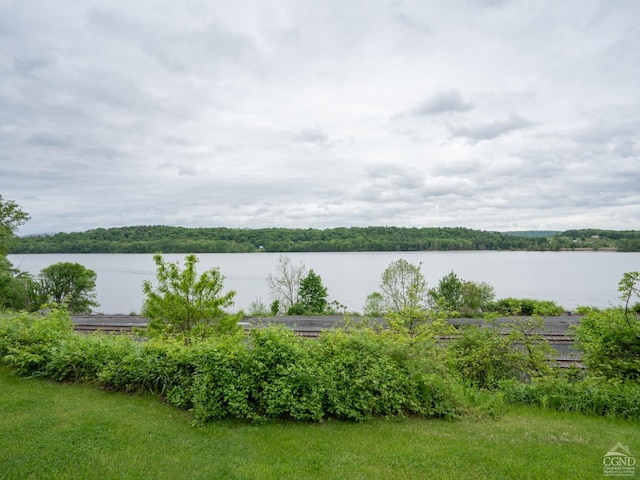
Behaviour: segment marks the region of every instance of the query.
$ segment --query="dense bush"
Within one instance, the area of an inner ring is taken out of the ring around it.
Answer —
[[[416,342],[404,336],[378,334],[368,329],[348,331],[339,330],[328,332],[320,339],[317,362],[323,366],[322,372],[326,393],[327,410],[330,415],[339,418],[361,420],[379,415],[392,415],[408,413],[432,416],[453,417],[461,412],[461,402],[456,398],[455,387],[437,357],[436,347],[425,342]]]
[[[583,362],[591,372],[609,378],[618,378],[636,381],[640,379],[640,322],[635,315],[630,314],[622,308],[611,308],[602,311],[592,310],[587,312],[578,326],[574,328],[578,347],[583,353]]]
[[[60,350],[60,346],[72,333],[72,324],[70,318],[66,312],[55,308],[47,316],[40,316],[22,313],[0,317],[0,356],[2,362],[14,367],[20,375],[46,376],[46,369],[53,358]]]
[[[448,349],[449,359],[452,369],[466,381],[480,388],[494,389],[498,387],[500,381],[510,379],[525,381],[548,373],[550,358],[557,354],[544,338],[535,332],[541,329],[544,320],[540,317],[525,320],[516,318],[510,325],[510,330],[508,334],[497,326],[470,326],[463,328],[454,340],[450,344]]]
[[[284,327],[267,327],[255,330],[249,335],[239,332],[198,340],[187,346],[178,339],[155,339],[141,342],[131,337],[98,334],[84,335],[73,332],[68,315],[60,310],[43,317],[23,314],[3,316],[0,322],[0,359],[22,374],[50,378],[61,381],[91,381],[109,389],[128,391],[146,391],[160,396],[174,406],[192,411],[196,421],[230,418],[248,419],[281,418],[316,422],[329,417],[351,420],[363,420],[374,416],[416,414],[429,417],[452,417],[462,414],[466,407],[458,385],[446,372],[443,362],[438,361],[439,349],[435,344],[389,333],[382,334],[366,327],[351,331],[337,330],[325,333],[318,341],[298,337]]]
[[[486,308],[487,311],[497,313],[501,315],[518,315],[529,316],[533,315],[552,316],[563,314],[566,310],[552,301],[539,300],[524,298],[520,299],[511,297],[498,300],[489,304]]]
[[[378,416],[409,415],[450,418],[475,412],[493,413],[503,397],[514,403],[527,403],[553,408],[634,418],[639,418],[640,388],[629,374],[602,376],[607,370],[598,370],[600,379],[587,375],[586,379],[568,379],[545,371],[547,352],[535,336],[524,338],[524,333],[532,324],[517,325],[508,336],[500,335],[498,328],[472,328],[462,331],[458,339],[444,345],[439,343],[435,333],[413,336],[358,325],[326,332],[317,340],[303,339],[283,327],[267,327],[253,330],[250,334],[238,332],[194,340],[189,346],[179,339],[156,339],[141,341],[133,337],[101,334],[84,335],[73,332],[69,315],[59,309],[45,315],[15,314],[0,316],[0,360],[21,374],[65,381],[89,381],[107,389],[150,392],[179,408],[191,411],[196,422],[230,418],[250,420],[289,419],[300,421],[320,421],[329,418],[359,421]]]

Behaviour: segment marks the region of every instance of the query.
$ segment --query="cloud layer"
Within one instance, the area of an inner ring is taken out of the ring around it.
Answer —
[[[103,1],[37,1],[0,3],[0,195],[19,203],[33,218],[19,233],[30,234],[140,224],[249,227],[319,227],[378,225],[421,226],[461,226],[491,230],[596,228],[639,229],[640,217],[640,3],[633,0],[503,1],[457,0],[450,2],[395,0],[337,2],[239,0],[235,2]]]

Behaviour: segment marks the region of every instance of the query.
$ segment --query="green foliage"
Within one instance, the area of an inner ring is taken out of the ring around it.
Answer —
[[[619,380],[590,377],[579,380],[560,375],[536,378],[530,384],[511,380],[500,383],[501,390],[506,401],[515,404],[533,405],[563,411],[573,411],[592,415],[617,417],[629,419],[640,419],[640,384],[633,382],[623,382]]]
[[[327,289],[322,283],[321,277],[315,273],[312,268],[303,279],[301,279],[297,297],[298,301],[290,307],[287,313],[289,315],[317,315],[326,313],[328,306],[327,295],[328,297]]]
[[[72,322],[66,310],[53,306],[51,312],[45,316],[23,313],[0,316],[0,358],[2,362],[13,367],[20,375],[37,376],[45,376],[50,360],[61,344],[72,331]]]
[[[55,310],[47,317],[25,314],[2,317],[0,325],[0,359],[22,374],[50,378],[61,381],[90,381],[107,388],[132,392],[145,391],[160,396],[175,407],[192,410],[196,422],[228,418],[256,420],[271,418],[317,421],[332,417],[351,420],[362,420],[376,416],[413,414],[448,418],[464,414],[468,407],[460,385],[447,375],[440,348],[432,341],[417,341],[388,333],[383,334],[364,327],[353,331],[339,330],[328,332],[317,341],[297,337],[284,327],[269,327],[253,330],[249,338],[242,332],[193,340],[190,345],[172,338],[140,342],[128,336],[84,335],[73,332],[68,314]]]
[[[270,316],[271,311],[260,299],[256,299],[249,304],[247,315],[250,317],[263,317]]]
[[[15,233],[18,227],[23,224],[30,218],[28,214],[21,209],[14,201],[6,200],[0,194],[0,311],[4,309],[16,310],[29,309],[31,278],[28,274],[21,274],[16,270],[13,269],[11,264],[6,257],[10,250],[15,240]]]
[[[596,310],[589,311],[581,320],[579,325],[574,328],[577,346],[583,353],[582,360],[589,371],[607,378],[616,378],[636,381],[640,379],[640,322],[627,316],[625,309],[618,307],[600,311]]]
[[[606,248],[621,251],[639,251],[640,247],[640,231],[635,230],[621,231],[617,231],[594,229],[581,229],[579,230],[570,230],[560,233],[549,239],[549,243],[555,249],[577,249],[581,248],[592,249],[601,249]]]
[[[479,283],[468,281],[463,281],[452,271],[440,280],[438,286],[428,291],[429,302],[431,307],[436,311],[452,317],[459,316],[476,316],[481,315],[488,307],[494,299],[495,295],[493,287],[487,283],[483,282]]]
[[[463,304],[461,309],[461,313],[464,317],[468,315],[473,316],[480,314],[488,310],[488,306],[494,301],[495,295],[494,288],[489,284],[485,282],[475,282],[467,281],[463,283],[462,292]]]
[[[437,288],[430,289],[428,292],[429,300],[433,307],[439,310],[443,310],[449,312],[458,312],[462,309],[463,301],[462,291],[463,289],[463,282],[453,271],[439,280]]]
[[[30,219],[29,215],[21,209],[21,207],[12,200],[4,200],[1,194],[0,196],[0,258],[6,256],[9,252],[11,248],[17,228],[25,223]]]
[[[40,295],[59,305],[66,305],[70,313],[87,313],[91,312],[91,308],[99,305],[95,300],[96,273],[80,264],[68,262],[61,262],[49,266],[41,270],[39,277],[40,291]]]
[[[366,317],[373,317],[371,318],[382,317],[384,314],[385,310],[383,297],[381,293],[376,291],[369,294],[366,298],[363,309],[363,315]]]
[[[417,342],[398,335],[381,335],[368,328],[362,328],[349,331],[333,330],[324,333],[319,342],[317,362],[322,366],[323,383],[326,390],[326,408],[329,415],[339,418],[359,421],[382,415],[416,414],[431,417],[451,418],[462,414],[464,407],[455,384],[446,373],[435,345],[429,342]]]
[[[258,415],[270,418],[288,418],[305,421],[320,421],[325,415],[323,403],[324,391],[321,382],[322,367],[313,356],[314,344],[306,340],[296,337],[292,331],[283,327],[272,327],[270,328],[253,330],[251,336],[251,358],[252,362],[251,373],[251,397],[255,403]]]
[[[216,228],[193,228],[158,226],[133,226],[107,229],[100,228],[78,233],[64,233],[20,238],[12,247],[12,253],[152,253],[160,251],[168,253],[232,253],[265,251],[272,252],[385,251],[509,250],[552,250],[586,248],[616,248],[628,251],[638,251],[640,247],[640,231],[613,231],[563,232],[554,236],[530,237],[516,236],[505,233],[481,231],[463,228],[411,228],[378,226],[323,229],[294,229],[274,228],[252,229]],[[598,235],[597,240],[590,235]]]
[[[235,291],[222,294],[224,276],[217,267],[198,275],[196,270],[197,258],[194,254],[186,256],[182,272],[177,263],[165,262],[160,254],[155,254],[154,258],[157,268],[157,288],[149,281],[143,282],[143,291],[146,297],[142,313],[150,319],[149,331],[180,336],[187,340],[194,334],[207,335],[211,330],[223,333],[237,328],[238,316],[228,315],[223,309],[232,305]]]
[[[516,315],[530,316],[535,315],[550,316],[562,315],[566,310],[552,301],[529,299],[526,298],[520,299],[508,297],[486,305],[487,311],[507,316]]]
[[[383,297],[386,309],[390,311],[417,310],[425,309],[426,303],[427,287],[426,281],[421,271],[421,264],[414,265],[402,258],[391,263],[382,274],[380,287]]]
[[[619,282],[618,286],[618,290],[624,303],[625,317],[628,323],[631,327],[631,321],[629,318],[630,310],[629,305],[633,296],[640,297],[640,289],[638,285],[640,282],[640,272],[630,272],[624,273],[622,278]]]
[[[19,272],[11,267],[10,262],[4,257],[0,257],[0,310],[5,309],[16,311],[24,310],[29,311],[35,311],[41,307],[47,300],[38,282],[28,273],[24,272]]]
[[[545,339],[536,333],[544,323],[540,317],[529,320],[516,319],[512,324],[508,334],[497,327],[487,327],[471,326],[463,328],[458,336],[451,343],[449,350],[451,367],[464,379],[479,388],[496,389],[501,381],[511,379],[523,381],[531,378],[543,376],[549,372],[548,363],[554,352]]]
[[[270,306],[270,312],[272,316],[277,316],[277,315],[280,310],[280,301],[276,299],[277,300],[273,300]]]

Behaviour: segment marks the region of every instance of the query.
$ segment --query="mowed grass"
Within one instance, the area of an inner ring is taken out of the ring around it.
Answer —
[[[640,458],[640,423],[524,408],[510,409],[496,419],[467,419],[452,421],[412,419],[383,419],[362,423],[327,422],[322,424],[300,424],[288,422],[271,422],[257,425],[235,422],[219,422],[200,427],[192,426],[189,415],[163,404],[156,398],[101,391],[90,385],[70,385],[13,376],[7,368],[0,366],[0,479],[373,479],[604,479],[602,460],[605,453],[618,442],[628,446],[633,454]]]

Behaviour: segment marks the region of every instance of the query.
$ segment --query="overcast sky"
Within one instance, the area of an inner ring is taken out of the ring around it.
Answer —
[[[458,226],[488,230],[562,230],[588,227],[618,229],[640,229],[640,0],[315,0],[154,1],[148,0],[0,0],[0,195],[21,205],[33,218],[17,232],[22,235],[129,225],[227,226],[231,227]]]

